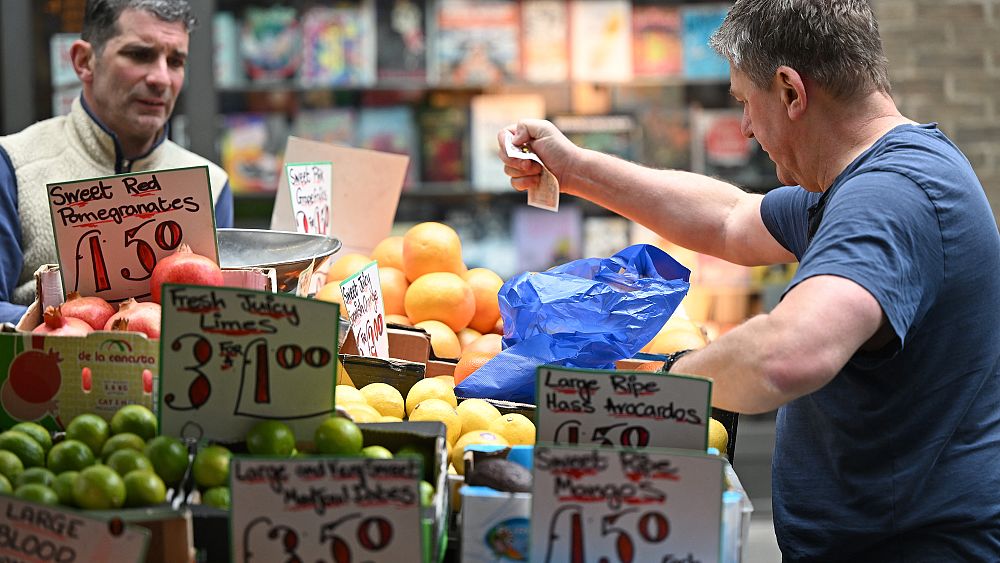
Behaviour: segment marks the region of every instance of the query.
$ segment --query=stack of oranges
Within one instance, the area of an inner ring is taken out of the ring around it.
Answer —
[[[341,303],[340,283],[374,260],[378,262],[378,272],[384,301],[386,322],[423,328],[430,336],[433,353],[437,358],[459,360],[455,375],[456,383],[500,352],[501,321],[497,294],[505,280],[488,268],[467,268],[463,260],[461,240],[457,232],[449,226],[438,222],[423,222],[412,227],[402,236],[390,236],[378,243],[370,256],[354,253],[344,254],[332,264],[327,275],[327,282],[314,296],[319,299]]]

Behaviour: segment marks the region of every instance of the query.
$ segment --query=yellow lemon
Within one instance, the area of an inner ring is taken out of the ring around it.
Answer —
[[[402,422],[402,419],[398,417],[390,416],[386,416],[384,415],[380,417],[380,419],[376,422]]]
[[[382,415],[374,408],[364,403],[347,403],[340,406],[349,414],[355,423],[367,423],[378,422]]]
[[[473,399],[466,399],[459,404],[456,409],[462,421],[463,432],[466,433],[476,430],[486,430],[492,421],[501,416],[501,413],[490,403],[482,399],[475,398]]]
[[[455,395],[454,388],[441,379],[433,377],[423,379],[414,384],[407,394],[405,404],[406,412],[408,416],[418,404],[423,401],[429,399],[439,399],[445,401],[453,408],[457,406],[457,399]]]
[[[352,386],[340,384],[335,386],[335,391],[334,395],[335,399],[335,404],[342,406],[352,403],[368,404],[365,398],[358,389]]]
[[[490,445],[498,445],[507,447],[511,444],[502,436],[494,432],[479,430],[470,432],[464,433],[457,441],[452,449],[450,456],[450,461],[455,470],[459,474],[464,474],[464,463],[463,459],[465,447],[471,445],[477,445],[481,444]]]
[[[405,414],[404,400],[400,392],[389,384],[379,382],[366,385],[359,390],[368,404],[374,408],[383,416],[387,416],[396,417],[401,419]]]
[[[512,413],[500,417],[493,420],[487,428],[487,431],[499,434],[505,438],[512,445],[532,445],[535,443],[536,431],[533,422],[525,416],[517,413]]]
[[[714,447],[724,456],[727,452],[729,438],[728,433],[724,425],[719,421],[713,418],[710,418],[708,429],[709,430],[708,439],[708,447]]]
[[[461,420],[453,405],[441,399],[431,398],[423,401],[416,405],[409,414],[409,421],[438,421],[444,423],[447,429],[447,441],[452,444],[461,436]]]

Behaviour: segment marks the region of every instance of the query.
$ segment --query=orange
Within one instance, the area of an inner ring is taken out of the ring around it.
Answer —
[[[152,506],[164,503],[166,499],[166,486],[160,477],[152,471],[137,469],[126,474],[123,478],[126,491],[125,506],[134,507],[141,507]]]
[[[460,238],[456,231],[448,225],[436,222],[423,222],[412,227],[404,234],[402,254],[403,262],[403,270],[411,283],[423,275],[432,272],[449,272],[460,274],[465,271]]]
[[[386,314],[384,318],[386,323],[390,323],[397,324],[405,326],[412,326],[413,324],[408,317],[404,314]]]
[[[166,483],[171,485],[179,483],[183,479],[189,464],[189,455],[187,446],[178,439],[170,436],[158,436],[147,443],[144,449],[145,454],[152,464],[154,470]]]
[[[504,282],[502,278],[492,270],[485,268],[474,268],[466,272],[462,277],[472,287],[476,305],[475,314],[469,323],[470,327],[482,333],[491,331],[500,317],[498,298],[498,293]]]
[[[347,253],[337,259],[330,267],[326,276],[326,280],[341,280],[346,279],[369,264],[372,261],[370,257],[357,253]]]
[[[194,458],[191,469],[195,483],[202,489],[210,488],[215,486],[228,485],[229,478],[231,453],[226,447],[218,445],[210,445],[199,449]]]
[[[432,272],[424,275],[412,282],[406,292],[404,304],[407,317],[416,324],[426,320],[438,320],[449,326],[454,333],[468,326],[476,311],[476,300],[471,286],[458,275],[450,272]]]
[[[490,352],[495,355],[502,351],[502,335],[493,333],[488,333],[483,335],[467,346],[463,352],[468,351],[468,352],[477,351]]]
[[[457,334],[463,351],[467,348],[466,347],[482,335],[479,331],[469,327],[458,330]]]
[[[693,329],[684,327],[676,327],[660,331],[641,351],[653,354],[668,354],[687,349],[698,349],[704,347],[706,343],[705,339],[702,333]]]
[[[246,434],[246,443],[248,451],[252,454],[257,455],[290,457],[295,449],[295,435],[289,426],[280,420],[265,420],[254,425]]]
[[[111,468],[104,465],[92,465],[80,471],[73,483],[73,496],[75,504],[81,508],[91,510],[95,509],[99,510],[119,508],[125,503],[126,489],[122,477]]]
[[[385,314],[401,315],[405,315],[404,299],[409,283],[403,271],[394,267],[379,267],[378,270],[379,279],[383,297]]]
[[[493,328],[492,332],[500,335],[504,334],[503,318],[501,316],[497,321]]]
[[[346,455],[360,455],[363,444],[363,436],[361,431],[355,423],[343,417],[330,417],[322,422],[316,429],[314,433],[314,442],[317,452],[321,454]]]
[[[496,356],[494,353],[476,350],[463,352],[463,353],[455,367],[454,372],[454,379],[456,385],[460,384],[466,377],[488,362]]]
[[[415,328],[419,328],[425,330],[430,335],[431,345],[433,355],[439,358],[458,358],[461,354],[461,345],[455,332],[447,325],[437,320],[427,320],[413,324]]]
[[[343,301],[340,287],[341,279],[332,279],[328,277],[328,281],[317,291],[313,298],[339,304],[343,311]]]
[[[632,368],[636,371],[641,371],[658,372],[662,370],[664,363],[663,361],[646,361]]]
[[[158,424],[156,415],[148,408],[139,404],[131,404],[120,407],[111,418],[110,427],[111,434],[120,434],[126,432],[134,433],[144,440],[150,440],[158,434]]]
[[[379,263],[379,267],[391,267],[403,270],[403,236],[389,236],[378,243],[372,251],[371,258]]]

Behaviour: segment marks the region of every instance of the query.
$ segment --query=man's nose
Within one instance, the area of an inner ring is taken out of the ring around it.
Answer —
[[[170,83],[169,67],[167,62],[166,57],[158,57],[155,61],[150,64],[146,74],[146,81],[148,85],[158,90],[162,90],[168,87]]]
[[[745,110],[740,124],[741,128],[741,133],[749,139],[754,137],[751,121]]]

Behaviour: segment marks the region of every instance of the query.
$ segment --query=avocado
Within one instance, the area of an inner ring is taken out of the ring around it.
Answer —
[[[468,485],[489,487],[504,492],[532,492],[532,475],[526,468],[514,462],[505,459],[493,458],[488,458],[476,462],[471,473],[465,476],[465,483]]]

